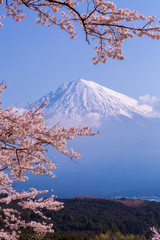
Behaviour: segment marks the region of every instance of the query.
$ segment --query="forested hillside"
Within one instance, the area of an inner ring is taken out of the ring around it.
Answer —
[[[113,239],[118,240],[123,239],[127,240],[134,239],[149,239],[150,234],[149,227],[155,226],[156,227],[160,226],[160,203],[145,201],[124,199],[118,200],[97,199],[91,198],[77,198],[73,199],[59,199],[64,202],[65,207],[59,211],[50,211],[45,209],[43,210],[46,216],[50,217],[51,221],[54,225],[55,233],[49,233],[43,238],[46,240],[52,239],[57,240],[85,240],[90,239],[94,240],[98,239],[111,240]],[[40,218],[36,214],[31,211],[23,210],[22,214],[25,219],[29,221],[40,220]],[[22,232],[20,240],[25,240],[34,239],[34,233],[31,228],[27,228]],[[19,208],[16,202],[12,202],[12,207]]]

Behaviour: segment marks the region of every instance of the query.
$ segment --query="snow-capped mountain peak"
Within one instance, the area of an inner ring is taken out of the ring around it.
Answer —
[[[35,102],[34,105],[40,105],[44,101],[47,103],[43,110],[45,112],[47,119],[52,119],[59,114],[65,118],[74,118],[90,116],[93,114],[102,118],[107,118],[111,117],[118,118],[124,116],[130,118],[134,118],[134,115],[138,115],[142,116],[146,118],[153,118],[160,117],[160,114],[154,111],[151,106],[139,104],[137,100],[102,86],[92,81],[88,81],[83,79],[79,79],[79,80],[66,83],[62,85],[54,91],[52,91],[47,94],[42,98]]]

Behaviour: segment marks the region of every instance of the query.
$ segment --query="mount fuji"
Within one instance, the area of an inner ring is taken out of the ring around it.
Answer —
[[[57,153],[56,157],[54,160],[58,167],[55,172],[56,178],[51,181],[44,178],[43,181],[35,179],[35,187],[39,186],[48,189],[52,186],[58,197],[74,197],[78,195],[87,195],[103,197],[146,197],[160,196],[160,176],[159,172],[160,166],[160,113],[148,105],[141,104],[136,100],[123,94],[116,92],[91,81],[81,80],[66,83],[55,90],[50,92],[30,106],[31,107],[35,105],[40,106],[44,100],[47,104],[41,109],[44,113],[48,126],[55,124],[53,123],[61,122],[60,126],[82,125],[88,124],[101,131],[101,134],[94,137],[75,137],[75,140],[67,142],[67,148],[71,147],[82,154],[82,158],[77,160],[77,164],[72,163]]]
[[[78,125],[90,123],[92,126],[99,125],[100,121],[106,119],[120,119],[121,117],[125,117],[133,119],[137,116],[147,118],[160,118],[160,113],[154,111],[152,107],[144,104],[139,104],[137,100],[120,93],[114,91],[100,85],[94,82],[81,79],[80,80],[67,83],[64,84],[55,90],[50,92],[43,97],[37,101],[32,104],[35,105],[40,106],[43,101],[46,102],[46,106],[42,110],[45,114],[45,116],[49,125],[60,121],[65,124],[71,124]]]

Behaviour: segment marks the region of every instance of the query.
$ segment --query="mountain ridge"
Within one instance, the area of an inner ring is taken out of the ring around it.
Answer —
[[[66,83],[61,86],[55,90],[50,92],[32,104],[31,106],[35,105],[40,106],[43,101],[46,102],[46,106],[41,109],[45,114],[46,119],[50,122],[60,119],[73,119],[84,118],[88,119],[94,118],[98,119],[102,118],[105,119],[110,118],[115,118],[126,117],[132,119],[137,115],[147,118],[160,118],[160,114],[154,110],[151,106],[145,104],[141,104],[135,99],[127,96],[123,94],[102,86],[92,81],[85,80],[80,78],[79,80]]]
[[[100,130],[101,134],[94,137],[75,137],[74,141],[67,141],[67,147],[72,148],[76,151],[81,153],[82,158],[76,161],[79,164],[73,164],[55,152],[54,156],[57,156],[54,160],[59,167],[56,170],[56,177],[52,183],[45,180],[45,175],[42,180],[32,179],[30,180],[35,183],[35,187],[39,186],[40,189],[43,184],[44,189],[48,189],[52,184],[56,193],[60,197],[71,197],[83,195],[87,195],[105,197],[114,197],[118,196],[127,197],[133,197],[137,196],[144,197],[158,196],[160,183],[159,171],[160,167],[159,157],[160,155],[160,119],[158,113],[154,112],[152,107],[145,105],[140,105],[138,101],[122,94],[120,94],[89,81],[83,80],[64,84],[54,91],[52,91],[33,104],[41,105],[42,101],[46,101],[47,105],[43,108],[48,128],[59,122],[61,127],[80,126],[90,125],[95,131]],[[104,105],[107,112],[109,107],[112,114],[115,111],[116,116],[114,115],[107,116],[94,108],[91,113],[88,109],[93,106],[102,108]],[[122,105],[131,117],[117,113],[117,109],[121,109]],[[71,102],[71,110],[76,110],[70,113],[67,107]],[[134,109],[142,112],[142,115],[134,112]],[[108,103],[100,105],[103,99]],[[111,99],[113,104],[106,107],[111,101]],[[110,101],[107,102],[107,97],[110,97]],[[61,110],[57,109],[60,105]],[[116,105],[117,108],[112,108]]]

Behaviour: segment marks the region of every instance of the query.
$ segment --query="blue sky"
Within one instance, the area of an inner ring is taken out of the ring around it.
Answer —
[[[72,81],[81,78],[94,81],[102,85],[135,98],[147,94],[160,98],[160,41],[143,38],[134,38],[123,43],[126,60],[122,61],[113,60],[109,60],[107,64],[101,64],[94,66],[92,62],[92,58],[95,54],[93,48],[86,43],[83,31],[78,27],[78,36],[75,40],[71,40],[68,35],[57,27],[48,28],[35,24],[35,17],[33,12],[28,12],[27,18],[20,23],[15,23],[11,18],[5,18],[4,27],[0,29],[0,39],[1,43],[0,48],[1,57],[0,64],[0,79],[5,78],[9,85],[9,87],[4,95],[4,106],[9,106],[13,104],[18,104],[17,106],[23,107],[28,103],[38,99],[50,91],[56,88],[65,82]],[[160,19],[160,0],[151,1],[139,0],[129,1],[125,0],[117,1],[118,7],[127,7],[133,10],[137,10],[145,15],[155,15]],[[0,8],[3,12],[2,6]]]

